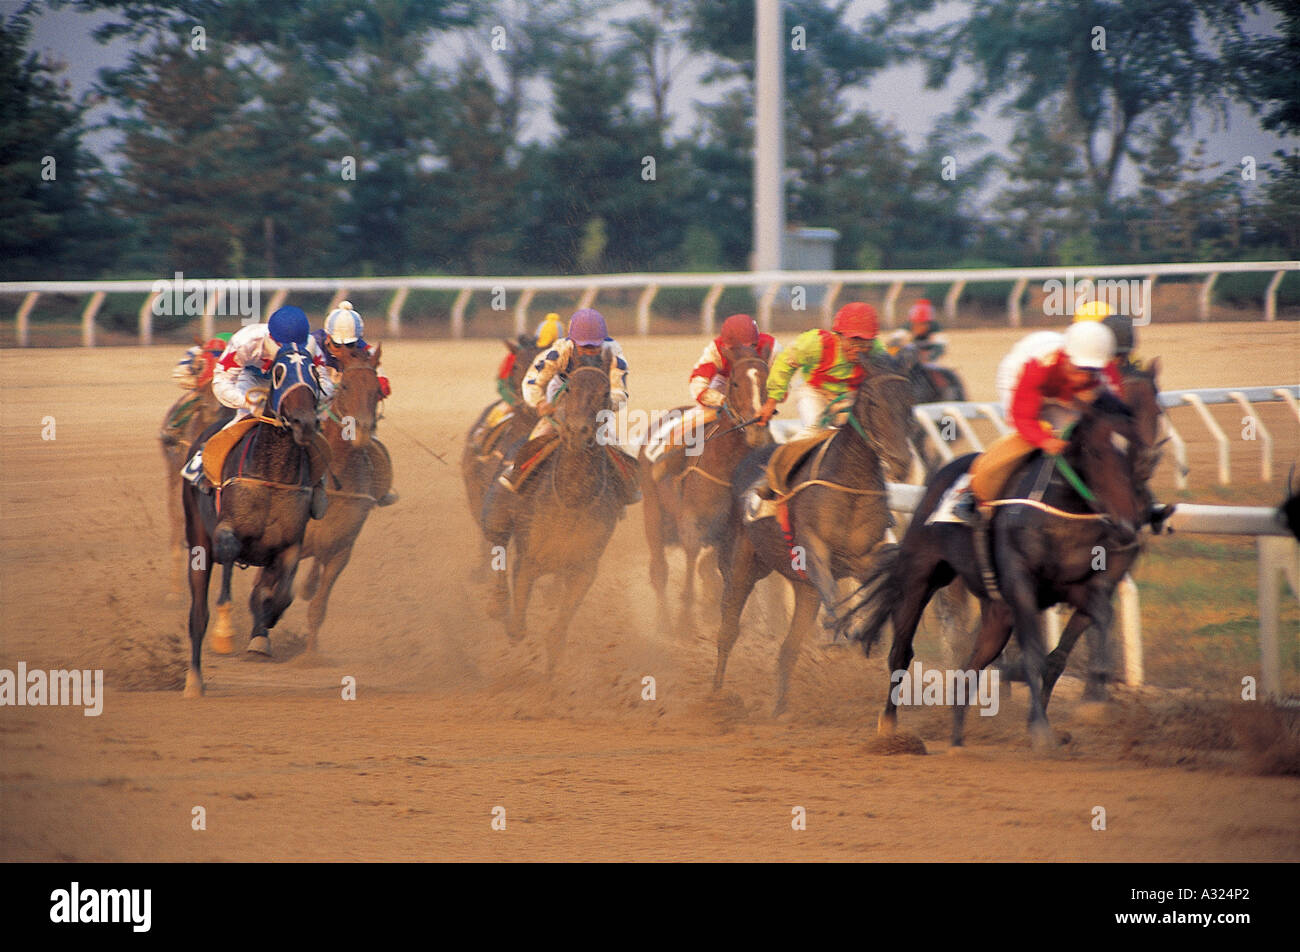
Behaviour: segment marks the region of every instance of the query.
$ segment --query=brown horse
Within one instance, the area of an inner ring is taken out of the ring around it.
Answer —
[[[216,489],[207,494],[179,475],[190,552],[189,581],[191,600],[189,627],[191,654],[184,692],[185,697],[202,696],[201,648],[209,617],[208,593],[212,569],[216,563],[223,566],[221,603],[228,603],[231,572],[236,563],[261,567],[249,602],[253,621],[248,650],[256,654],[270,655],[269,632],[293,599],[292,587],[303,537],[310,515],[312,491],[328,463],[329,448],[320,437],[317,414],[318,386],[307,350],[295,344],[284,344],[271,367],[271,391],[267,403],[279,424],[258,423],[235,444],[225,459]]]
[[[477,521],[481,516],[485,494],[507,463],[512,460],[514,451],[526,440],[538,421],[537,411],[525,402],[522,395],[522,383],[538,351],[531,339],[524,334],[516,340],[504,339],[504,344],[513,357],[510,372],[506,378],[497,382],[502,398],[486,406],[469,431],[461,461],[462,473],[469,509]],[[488,423],[488,417],[504,403],[508,406],[508,415],[495,427]]]
[[[695,580],[698,557],[702,549],[716,545],[727,528],[731,499],[731,477],[738,463],[753,449],[773,442],[768,427],[754,425],[766,393],[768,359],[748,344],[728,348],[724,354],[731,367],[724,404],[704,436],[704,445],[698,455],[687,455],[668,466],[657,481],[653,476],[658,467],[647,458],[645,445],[637,457],[644,494],[644,528],[650,552],[650,580],[657,593],[661,624],[668,627],[666,546],[676,543],[684,548],[686,572],[682,601],[683,614],[688,617],[695,600]]]
[[[353,545],[373,507],[383,501],[392,484],[392,466],[387,451],[374,436],[382,392],[377,375],[382,344],[370,355],[351,346],[339,346],[326,337],[326,346],[339,364],[334,396],[322,429],[332,455],[325,483],[330,506],[322,520],[311,522],[304,535],[300,559],[314,558],[313,565],[301,588],[300,596],[309,599],[307,651],[315,651],[333,586],[350,559]]]
[[[595,578],[599,561],[625,506],[608,448],[599,438],[603,414],[610,410],[610,372],[612,356],[607,352],[581,357],[554,402],[559,443],[528,477],[516,495],[494,480],[485,498],[482,523],[490,546],[503,550],[513,540],[515,549],[511,567],[512,593],[508,593],[505,571],[496,573],[495,596],[500,606],[508,605],[505,628],[509,640],[519,642],[527,635],[526,611],[534,583],[545,574],[558,576],[559,613],[547,636],[547,675],[554,675],[572,617]]]
[[[176,478],[184,464],[197,437],[215,423],[225,423],[233,416],[234,410],[223,406],[215,397],[211,383],[211,370],[205,360],[192,359],[185,368],[187,375],[180,383],[188,392],[173,404],[166,414],[159,436],[165,463],[165,482],[171,537],[171,560],[175,568],[171,584],[172,596],[178,596],[184,586],[186,558],[184,554],[185,524],[180,494],[175,491]]]
[[[835,581],[845,577],[859,579],[872,568],[876,549],[893,520],[886,503],[885,466],[896,481],[904,478],[911,464],[912,390],[910,382],[886,363],[866,359],[867,375],[859,388],[846,425],[838,429],[821,456],[815,452],[793,469],[787,481],[792,491],[785,497],[790,531],[785,533],[777,516],[751,518],[754,484],[760,479],[773,450],[769,447],[752,453],[737,467],[732,483],[731,525],[719,543],[719,561],[725,575],[714,690],[721,690],[728,656],[738,638],[741,613],[755,583],[776,569],[794,584],[795,607],[788,634],[780,649],[775,715],[784,711],[790,676],[802,641],[815,623],[820,605],[826,608],[832,626],[836,623],[839,600]],[[808,474],[816,466],[815,480]]]

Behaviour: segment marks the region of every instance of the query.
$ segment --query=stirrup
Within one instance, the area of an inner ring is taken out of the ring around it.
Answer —
[[[401,497],[394,491],[390,490],[382,497],[376,501],[376,504],[381,507],[389,506],[396,502]]]
[[[515,473],[514,465],[512,463],[501,475],[497,477],[497,484],[513,494],[517,493],[517,489],[512,480]]]

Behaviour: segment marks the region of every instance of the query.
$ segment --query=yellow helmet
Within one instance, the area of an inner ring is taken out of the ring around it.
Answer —
[[[1074,323],[1090,321],[1101,321],[1110,316],[1112,312],[1106,302],[1098,300],[1091,300],[1080,305],[1075,309]]]
[[[562,327],[561,319],[558,313],[551,312],[547,314],[543,322],[538,326],[536,336],[536,345],[540,348],[547,347],[554,343],[560,334]]]

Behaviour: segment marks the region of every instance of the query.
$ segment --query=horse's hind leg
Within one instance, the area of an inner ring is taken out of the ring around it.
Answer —
[[[539,570],[531,564],[522,552],[516,551],[513,579],[513,596],[508,599],[506,626],[506,635],[511,642],[519,642],[525,638],[527,631],[527,608],[533,586],[540,574]],[[501,573],[501,588],[504,588],[504,573]]]
[[[1036,594],[1029,569],[1020,558],[1008,556],[998,560],[998,577],[1002,579],[1006,603],[1013,614],[1016,638],[1022,653],[1027,686],[1030,694],[1028,724],[1032,745],[1037,749],[1048,749],[1057,745],[1044,709],[1042,687],[1046,667],[1045,648],[1040,624]]]
[[[660,626],[669,628],[669,612],[667,604],[667,582],[668,568],[665,551],[664,530],[664,520],[666,516],[659,499],[659,487],[653,483],[647,473],[647,468],[643,467],[641,472],[644,489],[642,504],[645,535],[650,558],[649,571],[650,582],[656,593]]]
[[[308,629],[306,651],[311,652],[317,651],[319,631],[324,619],[333,585],[350,560],[352,547],[348,545],[346,549],[333,555],[321,570],[321,559],[316,558],[312,574],[320,580],[320,584],[310,602],[308,609]]]
[[[212,643],[214,651],[221,654],[231,654],[234,649],[234,632],[231,617],[231,586],[234,562],[227,562],[222,565],[222,578],[220,591],[217,603],[217,616],[213,631]]]
[[[787,636],[780,648],[778,659],[778,681],[777,698],[773,716],[779,716],[785,711],[790,678],[799,653],[800,647],[808,632],[815,626],[818,610],[822,603],[822,597],[813,585],[796,583],[795,588],[795,606]]]
[[[1005,603],[989,601],[983,605],[980,628],[975,644],[964,670],[976,672],[976,683],[980,674],[1001,652],[1009,640],[1012,628],[1012,615]],[[963,746],[964,724],[970,697],[966,697],[963,704],[954,704],[954,716],[951,741],[953,747]]]

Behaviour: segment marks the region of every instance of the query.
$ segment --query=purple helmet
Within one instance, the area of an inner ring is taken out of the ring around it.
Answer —
[[[608,336],[605,320],[599,312],[590,308],[584,308],[575,312],[571,318],[568,330],[568,337],[579,345],[591,346],[603,343]]]

